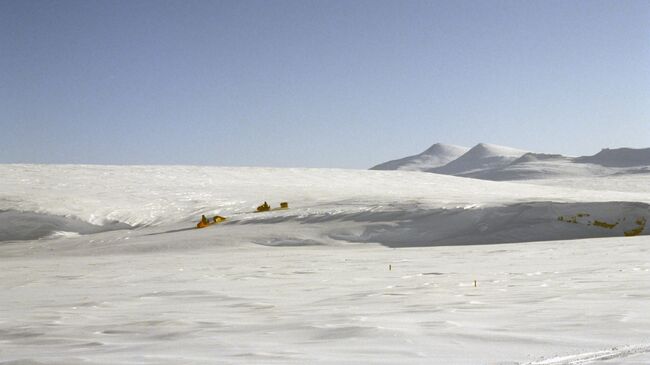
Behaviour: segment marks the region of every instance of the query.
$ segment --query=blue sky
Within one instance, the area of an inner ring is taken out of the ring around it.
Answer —
[[[0,1],[0,163],[179,164],[366,168],[382,161],[420,152],[435,142],[472,146],[480,141],[536,151],[577,155],[597,153],[602,147],[650,147],[650,1],[118,1],[4,1]]]

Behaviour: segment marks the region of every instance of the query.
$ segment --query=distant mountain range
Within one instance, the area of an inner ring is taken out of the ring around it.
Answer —
[[[604,149],[592,156],[569,157],[558,154],[535,153],[503,146],[481,143],[471,148],[437,143],[419,154],[385,162],[370,168],[374,170],[397,170],[420,171],[490,180],[512,180],[591,176],[604,176],[616,174],[637,173],[650,173],[650,148],[640,149],[625,148],[611,149]]]

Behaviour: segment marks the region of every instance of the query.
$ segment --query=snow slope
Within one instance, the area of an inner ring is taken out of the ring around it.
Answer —
[[[389,161],[372,167],[371,170],[394,170],[417,171],[423,171],[442,166],[459,157],[468,151],[469,148],[460,146],[436,143],[422,153],[395,160]]]
[[[503,167],[509,164],[526,153],[528,152],[508,147],[482,143],[480,143],[458,158],[443,166],[429,170],[436,173],[470,177],[474,174],[477,174],[485,170]]]
[[[570,228],[564,225],[557,226],[554,218],[582,209],[579,204],[616,201],[602,205],[594,205],[592,213],[603,214],[602,218],[617,220],[622,213],[610,213],[609,207],[634,214],[640,207],[634,204],[650,202],[649,195],[638,191],[606,193],[596,196],[590,191],[541,186],[494,182],[415,172],[393,172],[323,169],[224,168],[181,166],[146,166],[2,165],[0,170],[3,177],[0,186],[0,237],[7,239],[31,239],[61,231],[82,233],[90,231],[175,224],[180,223],[190,227],[203,214],[228,216],[235,222],[246,220],[262,220],[268,217],[250,213],[264,200],[276,206],[282,201],[290,201],[292,210],[267,215],[293,221],[317,216],[324,220],[360,223],[356,230],[373,229],[387,221],[393,224],[403,220],[412,234],[412,239],[401,235],[403,242],[423,244],[444,243],[450,240],[437,234],[442,231],[426,228],[450,218],[465,230],[454,232],[452,236],[478,235],[486,238],[485,232],[476,231],[478,220],[496,234],[501,224],[493,217],[515,215],[522,209],[531,209],[542,224],[555,224],[556,238],[561,238]],[[520,232],[509,240],[531,241],[537,238],[530,232]],[[571,233],[569,237],[594,237],[593,227],[582,227],[582,233]],[[17,225],[16,217],[22,214],[27,224]],[[615,231],[597,232],[602,235],[610,235]],[[338,228],[327,234],[339,235]],[[523,205],[540,201],[535,207]],[[59,225],[52,225],[53,221],[64,221]],[[466,221],[476,224],[461,225]]]
[[[640,217],[650,217],[650,185],[645,174],[611,176],[604,179],[532,180],[518,183],[489,181],[415,172],[317,169],[225,168],[185,166],[110,166],[0,165],[0,230],[13,238],[0,243],[0,364],[277,364],[397,364],[647,364],[650,360],[650,316],[646,313],[650,290],[650,241],[647,227],[636,237],[624,237]],[[199,230],[192,228],[201,213],[227,215],[227,223]],[[16,225],[16,219],[39,226],[55,225],[50,232],[39,231],[40,240],[17,237],[30,224]],[[290,210],[250,213],[264,199],[274,206],[289,200]],[[610,228],[594,225],[596,219],[615,226]]]

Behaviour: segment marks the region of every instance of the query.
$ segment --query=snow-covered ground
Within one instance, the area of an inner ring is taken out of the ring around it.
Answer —
[[[646,364],[650,362],[650,281],[650,229],[644,227],[639,237],[623,237],[642,218],[650,218],[650,180],[642,175],[614,176],[608,180],[574,179],[495,182],[418,172],[315,169],[230,168],[179,166],[86,166],[0,165],[0,337],[0,364],[161,364],[268,363],[578,364]],[[199,230],[192,228],[201,214],[228,216],[227,223]],[[288,200],[290,210],[251,213],[264,199],[274,206]],[[595,220],[616,226],[610,228],[594,225]]]

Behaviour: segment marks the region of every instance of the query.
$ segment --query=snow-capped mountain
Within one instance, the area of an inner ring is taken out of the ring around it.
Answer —
[[[417,171],[423,171],[442,166],[456,159],[468,151],[470,148],[459,146],[446,144],[436,143],[420,154],[409,156],[399,159],[389,161],[372,167],[371,170],[394,170]]]
[[[508,165],[523,155],[527,153],[527,151],[501,146],[483,143],[479,143],[460,157],[443,166],[426,171],[444,174],[462,176],[470,176],[489,169],[497,169]]]
[[[449,145],[436,144],[421,154],[383,163],[372,168],[378,170],[411,170],[497,181],[604,176],[626,174],[639,174],[650,173],[650,148],[640,149],[625,148],[611,149],[604,149],[592,156],[570,157],[557,154],[534,153],[508,147],[481,143],[452,160],[453,153],[444,153],[449,151],[458,152],[458,148],[451,150]],[[450,162],[441,164],[446,159]],[[435,167],[428,167],[436,164],[440,164]]]
[[[586,163],[580,164],[574,162],[576,158],[555,154],[527,153],[509,164],[500,168],[488,169],[466,176],[480,179],[498,181],[541,179],[594,176],[604,176],[612,174],[611,169],[598,165]]]

